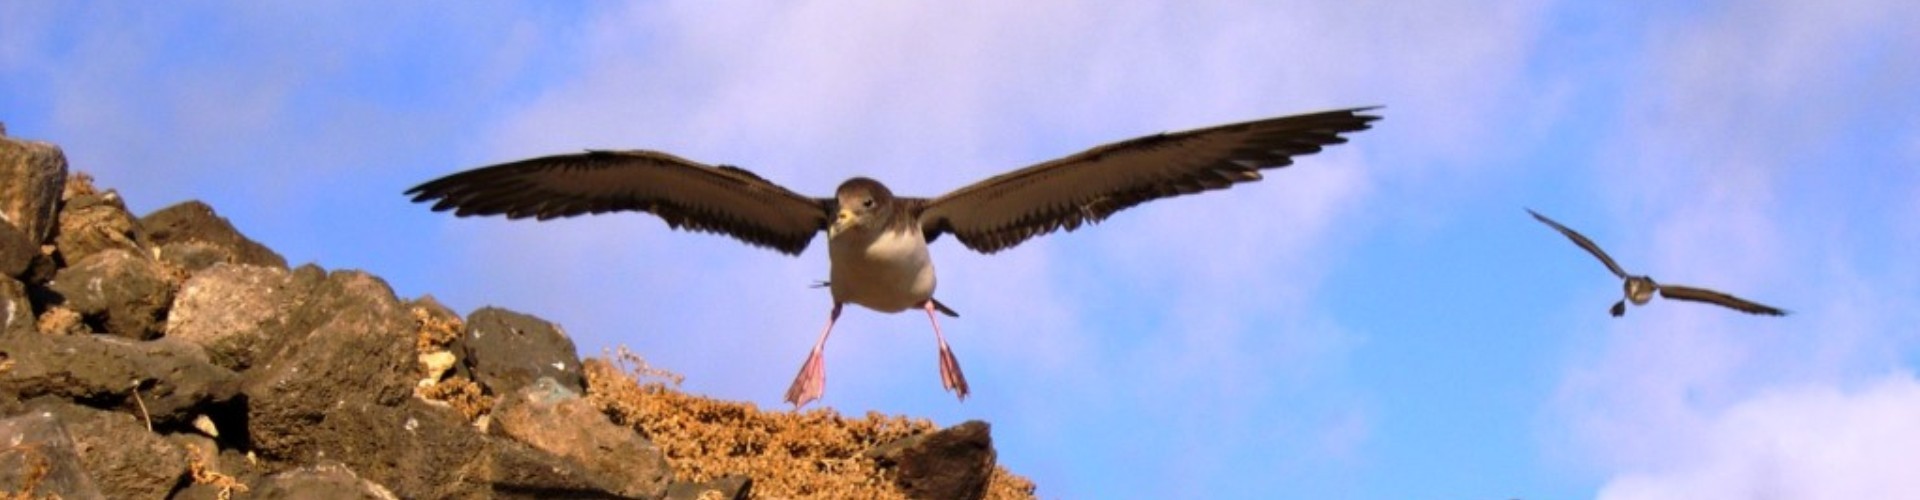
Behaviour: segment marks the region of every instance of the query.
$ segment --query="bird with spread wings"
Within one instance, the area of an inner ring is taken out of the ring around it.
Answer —
[[[655,150],[597,151],[541,157],[465,171],[424,183],[406,192],[417,202],[432,202],[433,211],[452,211],[456,215],[546,219],[620,211],[648,212],[662,218],[670,228],[719,234],[791,255],[799,255],[819,232],[828,232],[832,308],[828,322],[784,399],[798,407],[824,395],[824,344],[845,303],[889,313],[919,308],[927,313],[937,338],[942,385],[964,399],[970,390],[934,314],[958,315],[933,297],[935,279],[927,244],[948,234],[971,250],[990,255],[1056,230],[1071,231],[1147,201],[1220,189],[1262,178],[1262,170],[1286,167],[1298,158],[1347,141],[1344,135],[1368,129],[1378,117],[1366,113],[1375,108],[1355,108],[1250,121],[1121,141],[998,175],[933,198],[899,197],[878,181],[857,177],[841,183],[833,197],[805,197],[737,166],[704,164]]]

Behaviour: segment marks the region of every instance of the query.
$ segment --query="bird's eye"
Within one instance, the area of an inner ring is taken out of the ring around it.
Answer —
[[[870,198],[863,201],[863,207],[868,208],[872,208],[876,202]]]

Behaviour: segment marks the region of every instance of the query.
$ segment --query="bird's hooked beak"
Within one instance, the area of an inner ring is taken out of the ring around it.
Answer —
[[[845,231],[855,223],[855,217],[851,209],[845,208],[840,208],[837,213],[836,220],[829,226],[829,238],[833,237]]]

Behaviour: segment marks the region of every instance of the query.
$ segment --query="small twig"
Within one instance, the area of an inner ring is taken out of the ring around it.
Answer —
[[[132,392],[147,428],[149,432],[153,432],[152,422],[149,414],[140,395],[140,388],[141,382],[136,379],[133,384]]]

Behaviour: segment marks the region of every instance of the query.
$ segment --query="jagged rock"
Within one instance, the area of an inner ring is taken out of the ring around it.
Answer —
[[[363,272],[347,271],[330,273],[293,314],[282,339],[246,374],[245,392],[249,398],[248,421],[254,446],[263,454],[283,458],[308,457],[329,439],[340,438],[329,426],[335,416],[371,406],[395,406],[412,394],[414,354],[411,319],[383,280]]]
[[[882,469],[890,471],[896,485],[910,498],[983,498],[995,464],[995,452],[992,446],[989,423],[973,420],[937,432],[905,438],[876,447],[867,453]]]
[[[124,413],[106,411],[60,402],[41,406],[44,411],[56,414],[65,425],[83,465],[99,490],[109,498],[140,498],[163,499],[188,472],[188,462],[184,450],[149,430],[139,417]]]
[[[66,198],[59,213],[58,228],[54,241],[62,260],[71,266],[95,254],[110,250],[125,250],[131,254],[145,256],[139,242],[139,229],[135,220],[125,207],[123,201],[115,191],[94,192],[83,182],[68,186],[76,194]]]
[[[345,465],[338,463],[329,463],[285,471],[268,476],[258,485],[250,489],[250,498],[292,500],[322,500],[343,499],[393,500],[398,498],[384,487],[360,477]]]
[[[0,277],[18,277],[23,276],[38,253],[39,245],[28,238],[28,236],[4,218],[0,218]]]
[[[412,318],[381,280],[360,271],[344,271],[328,275],[294,312],[284,341],[246,373],[247,431],[253,448],[264,459],[287,464],[305,464],[321,458],[338,461],[403,498],[463,497],[526,490],[528,496],[608,496],[587,470],[513,442],[480,436],[453,408],[439,408],[413,397],[416,332]]]
[[[217,264],[232,263],[234,259],[229,250],[210,243],[195,240],[157,245],[154,250],[157,259],[170,266],[181,269],[190,275],[198,273]]]
[[[549,377],[574,392],[583,391],[585,386],[575,345],[556,325],[533,316],[488,306],[474,312],[467,319],[467,334],[464,339],[465,362],[477,382],[491,389],[494,394],[510,394],[542,377]]]
[[[7,276],[0,276],[0,340],[12,335],[31,334],[36,330],[36,321],[33,317],[31,303],[24,284]],[[0,363],[4,363],[5,359],[0,359]]]
[[[20,230],[36,246],[47,241],[56,224],[61,195],[67,176],[67,160],[59,147],[45,142],[20,140],[0,135],[0,216]]]
[[[0,452],[0,497],[23,498],[99,499],[104,497],[88,475],[68,432],[55,415],[49,412],[34,412],[0,420]]]
[[[107,408],[131,415],[141,415],[141,406],[156,425],[182,425],[200,411],[231,401],[238,392],[239,375],[210,363],[199,346],[170,339],[135,341],[103,335],[57,336],[45,335],[16,335],[0,338],[0,352],[6,352],[13,365],[0,373],[0,394],[12,395],[23,400],[44,396],[56,396],[98,408]]]
[[[506,396],[494,410],[494,427],[503,434],[540,450],[571,460],[610,482],[611,490],[627,497],[653,498],[664,495],[671,472],[662,452],[631,429],[616,425],[603,413],[577,393],[547,377],[542,377],[532,384]]]
[[[165,271],[157,262],[120,249],[113,249],[97,253],[57,273],[49,288],[61,297],[62,304],[85,317],[90,324],[104,332],[136,339],[149,339],[161,334],[163,317],[172,300],[173,291]]]
[[[196,199],[174,205],[154,212],[140,219],[140,226],[151,244],[162,249],[163,256],[166,252],[165,248],[168,244],[195,241],[207,243],[225,253],[226,262],[284,268],[289,267],[283,257],[267,247],[244,236],[226,219],[217,215],[211,207]]]
[[[664,498],[668,500],[707,500],[715,498],[726,500],[746,500],[752,497],[752,481],[749,477],[741,475],[731,475],[704,482],[690,482],[676,481],[669,486]]]
[[[283,338],[295,311],[308,294],[325,278],[325,273],[315,266],[304,266],[292,272],[275,267],[219,263],[192,276],[180,288],[169,311],[165,331],[167,337],[192,342],[205,347],[217,364],[238,371],[246,370],[256,364],[272,343]]]

